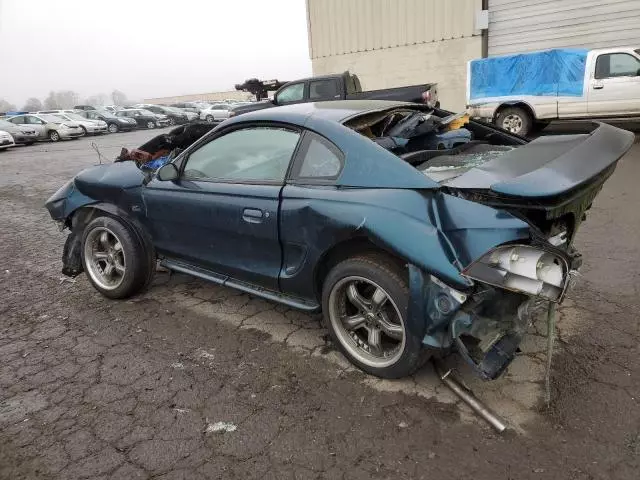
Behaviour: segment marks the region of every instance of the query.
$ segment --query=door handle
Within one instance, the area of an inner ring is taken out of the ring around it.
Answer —
[[[602,89],[604,88],[604,84],[600,83],[594,83],[593,85],[593,89],[596,90]]]
[[[245,222],[252,223],[262,223],[264,215],[262,210],[249,208],[245,208],[243,211],[242,217]]]

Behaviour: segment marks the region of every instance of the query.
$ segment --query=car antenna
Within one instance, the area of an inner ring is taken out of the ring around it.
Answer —
[[[104,157],[101,153],[98,146],[97,146],[95,142],[91,142],[91,146],[96,152],[98,156],[99,161],[99,165],[102,165],[102,160]],[[106,159],[105,160],[106,162]]]

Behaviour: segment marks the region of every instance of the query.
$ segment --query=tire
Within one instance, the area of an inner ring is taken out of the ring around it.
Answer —
[[[170,117],[169,120],[169,126],[173,126],[176,125],[176,120],[174,118]]]
[[[147,129],[152,129],[156,127],[156,126],[155,122],[151,121],[148,121],[146,125]]]
[[[113,123],[109,123],[107,128],[109,133],[117,133],[119,130],[119,128],[117,124]]]
[[[104,296],[114,299],[121,299],[130,297],[137,293],[147,286],[154,266],[150,256],[135,233],[120,219],[108,216],[99,216],[92,221],[83,229],[81,255],[83,268],[93,286]]]
[[[503,129],[521,136],[525,136],[530,133],[533,121],[530,114],[524,109],[517,107],[509,107],[501,110],[496,119],[496,125]]]
[[[87,136],[88,134],[88,133],[85,127],[81,126],[81,128],[83,132],[83,136]]]
[[[58,132],[54,130],[51,130],[48,135],[49,139],[53,142],[57,142],[61,140],[61,138]]]
[[[366,372],[379,377],[392,379],[408,376],[422,365],[422,339],[412,334],[406,326],[409,298],[408,275],[406,271],[389,257],[381,254],[367,254],[342,261],[331,269],[324,282],[322,293],[322,304],[326,325],[333,340],[343,354],[356,366]],[[360,300],[366,300],[371,308],[365,315],[349,298],[348,292],[354,286]],[[381,291],[386,296],[378,313],[374,313],[376,294]],[[348,329],[343,321],[347,318],[354,322],[358,325]],[[378,330],[377,341],[371,342],[372,336],[371,330]],[[393,339],[387,332],[393,333]],[[386,327],[376,328],[385,324]]]
[[[206,117],[206,121],[210,123],[213,123],[214,121],[214,117],[211,115],[207,115]]]

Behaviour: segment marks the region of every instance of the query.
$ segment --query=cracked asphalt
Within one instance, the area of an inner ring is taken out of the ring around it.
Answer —
[[[640,329],[639,325],[640,237],[640,146],[634,146],[601,192],[576,240],[586,259],[579,284],[561,307],[553,370],[552,404],[547,408],[542,402],[546,334],[543,321],[535,324],[521,354],[500,381],[481,383],[455,358],[449,359],[476,394],[509,422],[511,429],[501,436],[493,432],[438,382],[429,364],[410,379],[382,381],[355,370],[332,348],[319,318],[182,275],[158,273],[150,290],[128,301],[110,301],[93,290],[84,276],[68,282],[59,274],[63,237],[42,206],[47,197],[78,171],[99,161],[90,144],[95,141],[106,158],[114,158],[121,146],[136,147],[158,132],[143,131],[18,148],[0,153],[0,383],[0,479],[209,479],[313,479],[452,478],[497,479],[636,479],[640,463]]]

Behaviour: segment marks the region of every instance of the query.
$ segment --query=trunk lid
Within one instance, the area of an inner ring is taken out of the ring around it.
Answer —
[[[618,161],[632,146],[635,136],[630,132],[605,124],[594,124],[589,134],[542,137],[470,168],[458,168],[464,172],[454,176],[443,176],[440,184],[451,193],[470,200],[504,209],[525,218],[547,236],[566,231],[568,241],[572,239],[579,224],[606,180],[613,172]]]

